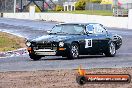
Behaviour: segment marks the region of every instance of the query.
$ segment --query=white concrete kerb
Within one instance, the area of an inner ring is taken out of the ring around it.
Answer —
[[[38,20],[53,21],[61,22],[72,23],[70,22],[79,23],[100,23],[107,27],[125,28],[129,28],[132,29],[132,24],[131,26],[132,18],[132,11],[130,11],[129,19],[128,21],[128,17],[120,17],[106,16],[90,15],[81,14],[77,14],[61,13],[36,13],[34,12],[35,8],[32,13],[32,11],[28,13],[4,13],[4,18],[10,18],[23,19]]]
[[[128,29],[132,29],[132,9],[129,9],[128,20]]]

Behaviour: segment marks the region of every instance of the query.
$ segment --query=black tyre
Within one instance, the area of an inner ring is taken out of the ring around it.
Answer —
[[[110,46],[106,49],[105,56],[110,57],[114,57],[116,54],[116,48],[114,43],[112,42],[108,45]]]
[[[75,43],[74,42],[71,46],[70,52],[68,56],[67,57],[71,59],[75,59],[79,58],[79,48],[78,44]]]
[[[76,78],[76,82],[80,85],[84,85],[86,82],[86,78],[83,76],[77,76]]]
[[[32,60],[36,61],[41,59],[41,56],[33,55],[29,55],[31,59],[34,59]]]

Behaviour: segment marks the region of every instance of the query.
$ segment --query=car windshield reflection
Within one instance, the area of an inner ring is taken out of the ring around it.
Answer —
[[[84,30],[82,26],[76,25],[56,25],[58,26],[54,26],[50,33],[51,34],[82,34]]]

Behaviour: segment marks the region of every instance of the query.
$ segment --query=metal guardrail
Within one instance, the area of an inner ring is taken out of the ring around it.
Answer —
[[[110,4],[105,4],[93,3],[86,3],[85,11],[86,10],[103,10],[101,11],[105,10],[109,10],[108,11],[112,10],[112,5]]]
[[[113,9],[113,16],[123,16],[121,17],[125,16],[128,16],[128,10],[124,9]]]

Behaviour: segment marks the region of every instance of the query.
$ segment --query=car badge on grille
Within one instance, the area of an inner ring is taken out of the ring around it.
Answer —
[[[43,41],[43,43],[51,43],[48,41]]]
[[[56,46],[54,43],[53,46]]]

